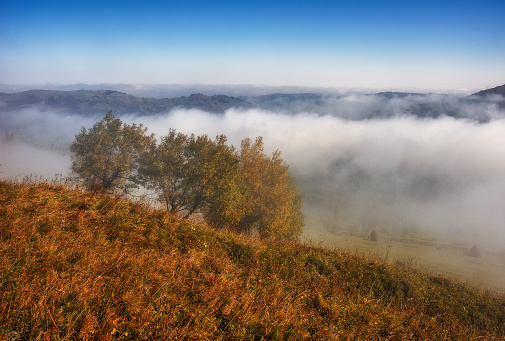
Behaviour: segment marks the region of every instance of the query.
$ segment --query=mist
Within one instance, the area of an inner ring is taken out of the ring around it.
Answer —
[[[0,127],[0,174],[3,178],[18,179],[24,178],[53,180],[57,177],[68,176],[71,163],[68,147],[74,140],[82,125],[88,128],[102,117],[85,117],[77,115],[66,115],[56,112],[41,111],[36,108],[30,108],[14,112],[1,112]]]
[[[185,133],[207,134],[212,137],[223,132],[234,146],[238,146],[243,137],[263,136],[268,153],[278,148],[283,158],[289,165],[304,195],[306,214],[330,220],[338,204],[338,224],[359,222],[367,226],[413,227],[439,233],[459,231],[474,235],[505,238],[505,213],[502,206],[505,200],[505,120],[501,119],[482,124],[473,121],[448,117],[421,119],[412,116],[358,121],[347,120],[338,117],[309,114],[287,115],[256,110],[242,111],[229,110],[225,115],[218,116],[196,111],[176,111],[169,116],[157,118],[145,118],[145,123],[155,134],[161,134],[168,126]],[[311,216],[309,221],[318,220]]]
[[[30,180],[28,181],[45,180],[49,181],[59,179],[68,175],[68,170],[71,163],[69,153],[65,151],[36,146],[22,142],[0,142],[0,177],[17,181]]]
[[[194,110],[177,110],[158,116],[120,116],[125,123],[141,123],[159,137],[167,133],[170,128],[189,134],[226,135],[230,144],[238,147],[242,138],[263,136],[267,154],[278,149],[295,177],[304,198],[304,209],[307,219],[307,229],[325,228],[344,229],[357,228],[364,232],[377,227],[400,231],[424,231],[436,234],[460,233],[470,237],[491,238],[497,242],[505,241],[505,118],[505,112],[495,102],[479,103],[461,101],[449,96],[430,95],[389,98],[356,94],[342,97],[328,96],[325,101],[281,105],[271,110],[261,109],[232,109],[221,115]],[[82,126],[89,128],[102,117],[71,116],[31,109],[12,113],[1,113],[1,131],[14,132],[15,141],[0,143],[1,177],[13,177],[25,174],[35,174],[49,178],[57,174],[68,175],[70,163],[68,147]],[[432,114],[422,116],[416,115],[415,108],[421,105],[434,107]]]
[[[126,84],[116,83],[94,84],[55,84],[47,83],[45,84],[30,84],[22,85],[0,84],[0,92],[9,93],[20,92],[35,89],[70,91],[86,89],[89,90],[113,90],[130,94],[139,97],[146,97],[158,99],[185,96],[197,93],[202,93],[210,96],[214,95],[243,96],[256,96],[277,93],[291,94],[312,92],[344,95],[351,92],[356,93],[371,93],[381,91],[376,89],[360,88],[358,89],[297,86],[273,86],[244,84],[240,85],[235,84],[231,85],[199,84]],[[469,90],[456,91],[461,94],[470,94]]]

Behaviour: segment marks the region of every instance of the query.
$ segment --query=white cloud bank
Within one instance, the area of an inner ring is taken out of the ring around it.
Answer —
[[[360,221],[365,226],[381,225],[414,226],[434,232],[462,231],[469,235],[505,239],[505,126],[505,115],[495,107],[491,107],[495,118],[486,123],[478,123],[474,120],[448,117],[429,118],[395,115],[380,119],[354,120],[335,116],[304,113],[275,113],[263,110],[230,110],[222,115],[210,114],[195,110],[177,110],[161,116],[124,116],[122,121],[141,123],[148,128],[148,132],[163,136],[171,128],[184,133],[206,134],[212,137],[224,133],[232,145],[239,146],[242,138],[263,136],[267,153],[278,148],[299,183],[305,197],[307,212],[315,212],[322,217],[327,217],[337,203],[341,209],[341,215],[348,221]],[[87,118],[31,111],[2,116],[2,125],[29,140],[30,144],[1,145],[0,154],[2,176],[36,173],[51,178],[58,173],[67,174],[70,163],[68,152],[46,149],[52,144],[58,147],[68,146],[82,125],[88,128],[100,118]],[[378,107],[369,104],[377,99],[361,97],[345,99],[348,113],[363,113]],[[394,108],[402,108],[401,102]],[[473,110],[470,103],[467,110]],[[33,144],[47,146],[42,148]]]
[[[432,231],[464,231],[469,234],[491,235],[505,238],[505,211],[502,206],[505,201],[505,119],[500,119],[481,124],[471,120],[446,117],[431,119],[420,119],[411,116],[355,121],[335,117],[306,114],[288,115],[256,110],[241,111],[231,110],[223,115],[212,115],[198,111],[176,111],[167,116],[155,118],[144,117],[143,121],[150,131],[159,134],[165,134],[170,127],[185,133],[206,134],[213,136],[224,133],[233,145],[238,146],[244,137],[263,136],[268,153],[278,148],[305,193],[307,206],[316,205],[322,209],[333,209],[337,203],[349,220],[362,221],[367,224],[400,224],[418,227]]]

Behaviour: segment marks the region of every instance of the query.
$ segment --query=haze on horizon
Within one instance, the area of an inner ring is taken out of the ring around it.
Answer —
[[[330,218],[338,204],[343,227],[359,222],[365,230],[375,226],[405,226],[441,234],[463,231],[467,237],[489,238],[502,246],[505,239],[505,217],[502,205],[505,197],[505,109],[488,101],[480,102],[462,101],[456,96],[428,95],[391,98],[354,94],[341,97],[328,97],[315,108],[312,102],[296,102],[299,108],[306,108],[298,112],[288,103],[271,110],[257,108],[243,109],[231,108],[223,114],[214,114],[196,110],[175,109],[169,112],[149,116],[129,114],[119,117],[126,123],[141,123],[159,138],[172,129],[188,134],[226,135],[230,144],[238,147],[242,138],[263,136],[267,154],[279,149],[300,187],[308,220],[307,229],[313,229]],[[0,143],[0,177],[20,179],[33,174],[52,180],[56,174],[69,175],[70,157],[68,147],[82,126],[89,128],[102,117],[45,111],[33,106],[10,112],[0,112],[2,129],[14,133],[17,143]],[[439,112],[440,116],[428,117],[416,116],[410,109],[427,104]],[[455,118],[443,114],[447,108],[458,113]]]
[[[266,86],[293,86],[335,88],[412,89],[444,90],[449,89],[484,89],[502,84],[505,73],[505,2],[496,0],[483,2],[467,1],[380,2],[370,1],[349,2],[337,1],[279,1],[241,2],[224,0],[209,2],[200,0],[132,3],[115,1],[99,2],[94,0],[85,2],[53,1],[38,2],[20,0],[3,2],[0,6],[0,83],[13,85],[34,84],[93,84],[114,83],[137,84],[250,84]]]

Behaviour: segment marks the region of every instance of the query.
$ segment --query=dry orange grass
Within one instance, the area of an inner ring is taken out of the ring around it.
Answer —
[[[0,339],[83,340],[227,340],[231,339],[266,340],[438,340],[505,339],[505,300],[476,292],[439,276],[427,276],[409,268],[396,268],[372,259],[306,245],[266,242],[178,220],[162,211],[149,209],[140,204],[101,194],[83,192],[52,184],[23,185],[2,181],[0,188]]]

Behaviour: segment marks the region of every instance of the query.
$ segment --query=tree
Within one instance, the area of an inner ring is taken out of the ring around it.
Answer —
[[[263,151],[263,142],[260,136],[253,144],[249,138],[242,140],[240,152],[226,144],[226,136],[220,135],[213,140],[206,136],[187,135],[171,130],[166,136],[162,136],[158,145],[153,135],[148,136],[142,125],[125,125],[109,111],[104,118],[87,131],[84,126],[70,147],[72,154],[72,172],[77,175],[87,189],[111,192],[121,190],[124,194],[140,186],[155,192],[158,201],[163,203],[168,211],[184,218],[196,213],[202,214],[210,226],[230,228],[245,233],[257,233],[263,238],[297,239],[305,222],[302,212],[302,199],[287,166],[277,150],[268,158]]]
[[[301,233],[304,222],[304,217],[302,211],[302,198],[298,191],[298,187],[294,183],[294,178],[288,173],[288,167],[281,158],[279,151],[275,151],[270,158],[263,153],[263,139],[259,136],[253,144],[249,138],[242,140],[240,153],[238,155],[240,167],[240,180],[242,184],[241,188],[243,192],[238,209],[241,214],[241,218],[236,224],[237,229],[249,233],[256,231],[263,238],[297,239]]]
[[[186,162],[184,154],[184,149],[187,143],[187,136],[183,134],[178,134],[172,129],[167,136],[161,137],[161,143],[157,146],[151,146],[150,151],[142,161],[139,169],[139,173],[142,184],[148,189],[153,190],[157,193],[159,201],[165,203],[167,210],[175,214],[184,206],[185,197],[184,196],[186,185],[185,181],[186,167]]]
[[[234,147],[226,145],[227,139],[225,135],[216,136],[213,142],[205,135],[196,138],[192,138],[187,153],[188,158],[195,167],[193,174],[195,174],[200,186],[198,191],[203,199],[199,208],[208,222],[216,227],[222,227],[237,221],[240,213],[237,210],[237,206],[240,196],[239,183],[237,180],[239,177],[239,161],[236,157]]]
[[[173,214],[180,215],[185,218],[195,213],[201,213],[214,216],[212,209],[221,212],[223,207],[220,203],[221,197],[226,197],[230,183],[234,183],[229,179],[238,167],[238,162],[234,157],[233,148],[226,145],[226,139],[224,135],[219,136],[213,141],[206,135],[196,137],[178,133],[174,130],[170,130],[167,136],[162,136],[159,146],[152,147],[148,157],[143,160],[139,172],[143,183],[145,187],[156,192],[159,201],[164,203],[167,210]]]
[[[112,111],[109,111],[102,120],[96,123],[88,131],[84,126],[70,147],[72,158],[71,171],[76,174],[84,186],[90,190],[99,190],[109,192],[120,191],[127,194],[134,188],[138,188],[138,170],[140,159],[144,157],[154,144],[155,140],[153,135],[146,135],[147,130],[140,125],[133,124],[131,125],[123,124],[119,118],[113,116]]]

